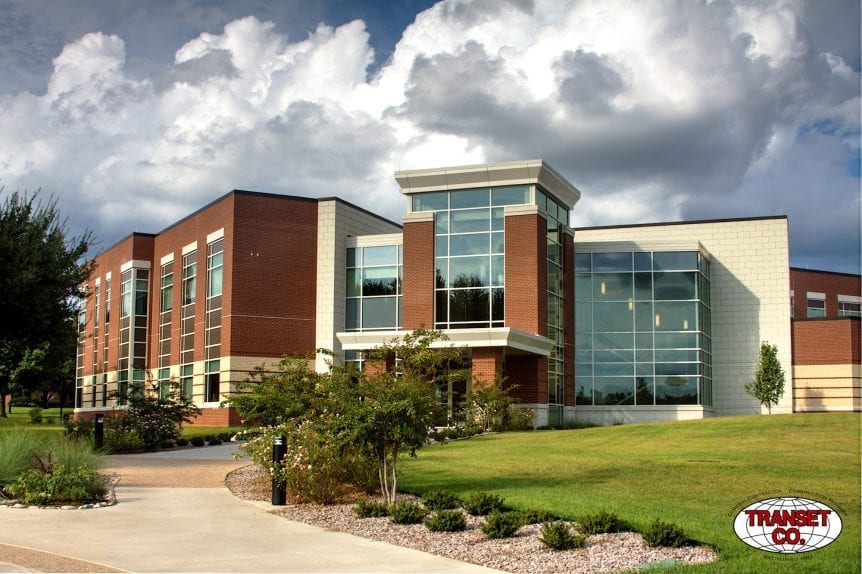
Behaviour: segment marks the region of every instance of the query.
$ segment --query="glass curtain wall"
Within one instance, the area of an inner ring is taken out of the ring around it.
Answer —
[[[424,193],[412,195],[412,211],[435,211],[435,252],[436,274],[435,297],[435,329],[504,327],[505,246],[504,227],[504,209],[506,205],[530,204],[530,186],[524,185]]]
[[[577,405],[697,405],[710,406],[712,402],[711,321],[708,259],[697,251],[682,252],[576,253],[576,365]]]
[[[569,212],[567,208],[541,190],[537,188],[536,201],[547,222],[547,292],[548,304],[547,337],[554,342],[548,361],[548,387],[549,425],[560,426],[563,421],[564,389],[565,372],[564,363],[564,333],[563,302],[564,298],[563,277],[563,242],[566,237],[565,230],[568,225]]]

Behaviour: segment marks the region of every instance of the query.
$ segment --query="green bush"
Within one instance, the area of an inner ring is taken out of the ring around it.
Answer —
[[[444,490],[430,491],[422,497],[423,504],[430,510],[435,511],[459,508],[461,504],[461,499],[452,492]]]
[[[650,523],[647,527],[641,534],[649,547],[657,547],[661,546],[668,547],[680,547],[689,543],[689,539],[683,530],[674,524],[661,521],[659,518]]]
[[[107,493],[107,480],[94,469],[83,466],[70,468],[59,464],[54,466],[51,472],[44,472],[40,470],[32,469],[26,472],[15,482],[7,486],[7,490],[26,504],[45,505],[59,503],[81,503],[90,502],[103,498]]]
[[[211,446],[215,446],[223,444],[223,442],[220,438],[216,437],[214,437],[209,439],[208,444]]]
[[[420,505],[416,503],[407,501],[400,501],[390,505],[389,510],[390,521],[397,524],[420,524],[427,514],[427,511]]]
[[[70,439],[87,440],[92,441],[94,434],[94,422],[91,420],[83,420],[75,421],[70,419],[65,422],[64,435]]]
[[[140,452],[145,450],[145,445],[136,428],[112,428],[110,432],[107,431],[108,426],[106,423],[106,431],[104,437],[104,448],[107,453],[127,453]]]
[[[354,505],[353,510],[357,517],[362,518],[370,518],[385,517],[389,515],[389,509],[388,505],[382,502],[362,500]]]
[[[552,521],[550,522],[544,522],[541,527],[540,540],[547,546],[555,550],[561,551],[574,549],[582,547],[586,539],[584,535],[576,535],[572,532],[568,523],[564,521]]]
[[[488,538],[493,539],[506,538],[514,536],[517,531],[521,526],[521,522],[519,517],[516,513],[508,512],[502,512],[495,510],[488,515],[485,522],[480,525],[480,529]]]
[[[577,520],[578,530],[583,534],[588,535],[606,533],[622,532],[631,530],[631,526],[615,514],[604,511],[600,511],[596,513],[583,516]]]
[[[466,521],[464,513],[460,510],[448,510],[444,509],[438,511],[434,514],[425,522],[425,526],[432,532],[448,532],[461,531],[466,528]]]
[[[94,450],[92,443],[88,440],[63,438],[49,443],[49,455],[50,463],[54,466],[63,466],[68,469],[80,468],[82,467],[99,471],[104,467],[105,459],[102,454]]]
[[[29,415],[31,424],[41,424],[43,421],[43,417],[42,415],[43,409],[38,407],[33,408],[29,409],[28,414]]]
[[[483,492],[479,492],[470,496],[465,500],[463,505],[465,510],[470,514],[476,516],[484,516],[496,511],[500,511],[504,509],[504,500],[499,496]]]
[[[205,445],[205,441],[203,437],[199,436],[195,436],[190,439],[190,441],[191,445],[197,447],[201,447]]]
[[[546,511],[530,510],[525,511],[515,511],[515,514],[518,515],[521,521],[522,525],[537,524],[554,521],[559,518],[552,513]]]
[[[39,433],[17,430],[11,430],[6,432],[0,432],[0,489],[16,480],[35,465],[37,455],[43,452],[46,447],[46,438]]]
[[[186,439],[181,437],[177,439],[175,445],[181,447],[186,446],[189,444],[189,440]]]
[[[226,432],[222,432],[218,434],[218,438],[224,442],[229,442],[233,439],[234,433],[227,431]]]

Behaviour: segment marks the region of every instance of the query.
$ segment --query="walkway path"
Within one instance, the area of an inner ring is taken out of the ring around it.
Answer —
[[[232,444],[223,446],[136,455],[110,456],[109,470],[122,476],[117,491],[119,503],[112,507],[90,510],[15,509],[0,507],[0,572],[54,571],[79,572],[401,572],[490,573],[494,570],[287,520],[269,513],[270,504],[239,501],[223,485],[226,472],[248,463],[231,461]]]

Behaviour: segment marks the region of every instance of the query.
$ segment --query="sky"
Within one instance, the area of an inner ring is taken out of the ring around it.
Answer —
[[[858,0],[447,0],[440,1],[260,0],[0,0],[0,183],[4,196],[16,191],[56,198],[71,235],[93,231],[100,251],[134,231],[156,232],[235,188],[311,197],[338,197],[399,222],[407,205],[392,174],[399,170],[542,158],[583,192],[570,221],[575,227],[672,221],[788,215],[792,266],[860,273],[860,5]]]

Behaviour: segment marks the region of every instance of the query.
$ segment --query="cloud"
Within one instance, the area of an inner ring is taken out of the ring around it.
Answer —
[[[177,34],[173,61],[146,66],[132,44],[135,34],[86,33],[56,50],[44,92],[34,89],[0,96],[0,180],[9,189],[43,189],[58,194],[76,225],[92,228],[109,242],[131,229],[156,230],[234,187],[309,196],[337,195],[396,220],[402,215],[404,203],[391,176],[396,169],[544,157],[584,192],[572,221],[588,225],[786,213],[790,216],[794,254],[825,261],[832,244],[850,254],[829,264],[859,269],[852,246],[858,237],[860,66],[846,37],[859,31],[836,24],[842,38],[829,38],[829,24],[843,18],[838,10],[815,11],[803,0],[717,2],[691,1],[636,2],[631,0],[524,1],[446,0],[423,12],[404,31],[388,62],[378,68],[365,22],[356,20],[333,26],[322,23],[301,36],[272,21],[252,16],[228,19],[215,30],[212,24],[231,12],[219,5],[177,4],[171,8],[174,29],[202,26],[196,34]],[[10,39],[33,36],[33,22],[17,10]],[[819,209],[814,215],[805,203],[818,196]]]

